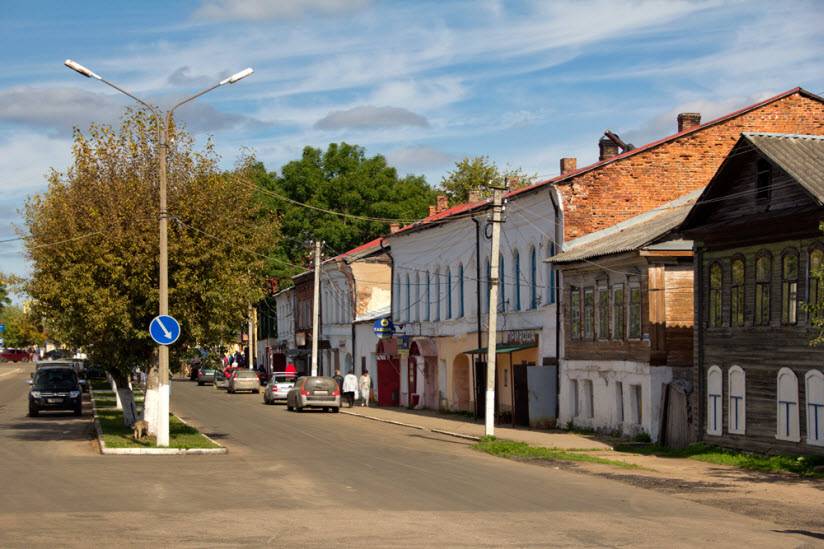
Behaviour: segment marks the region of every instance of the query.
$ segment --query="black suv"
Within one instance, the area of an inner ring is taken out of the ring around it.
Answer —
[[[41,410],[72,410],[77,417],[82,414],[82,394],[80,382],[74,369],[66,366],[46,366],[38,368],[33,377],[31,389],[29,395],[29,415],[33,417],[37,416]]]

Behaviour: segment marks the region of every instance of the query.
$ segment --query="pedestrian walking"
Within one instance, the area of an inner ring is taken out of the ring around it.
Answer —
[[[343,380],[344,379],[341,374],[340,369],[336,369],[333,378],[336,382],[338,386],[338,389],[341,394],[343,394],[343,388],[342,390]]]
[[[364,369],[361,376],[359,380],[359,389],[361,397],[361,407],[368,407],[371,393],[371,389],[372,383],[368,371]]]
[[[354,406],[354,402],[358,388],[358,379],[351,370],[343,379],[342,390],[347,403],[350,408]]]

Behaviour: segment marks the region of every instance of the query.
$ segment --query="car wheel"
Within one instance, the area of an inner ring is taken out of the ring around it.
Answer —
[[[260,392],[260,390],[259,389],[255,389],[253,392],[255,393],[253,394],[259,394]]]
[[[201,382],[197,382],[198,387],[199,386],[203,386],[203,383]]]
[[[293,409],[293,407],[289,404],[287,402],[287,406],[286,407],[288,411],[292,411]]]
[[[338,413],[340,412],[340,408],[338,407],[334,407],[332,408],[331,409],[332,413]]]
[[[39,410],[35,407],[30,406],[29,409],[29,416],[32,417],[37,417],[39,413]]]

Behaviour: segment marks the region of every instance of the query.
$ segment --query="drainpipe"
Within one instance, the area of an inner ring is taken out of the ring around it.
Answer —
[[[482,329],[481,309],[482,300],[481,275],[480,240],[480,222],[478,218],[473,216],[471,219],[475,223],[476,249],[476,307],[477,329],[477,349],[481,349],[483,345],[481,329]],[[473,359],[472,363],[473,369],[472,373],[473,385],[473,398],[477,398],[477,389],[476,368],[475,364],[477,355],[473,355]],[[477,409],[478,411],[478,405],[476,401],[475,406],[475,418],[478,418]]]
[[[559,417],[560,407],[560,349],[561,327],[561,298],[562,294],[561,289],[560,271],[556,270],[555,286],[556,322],[555,338],[556,358],[556,387],[555,414],[556,422]],[[555,228],[554,233],[556,254],[561,251],[563,236],[561,232],[560,211],[559,205],[556,201],[552,188],[549,188],[549,195],[554,212],[554,220]]]

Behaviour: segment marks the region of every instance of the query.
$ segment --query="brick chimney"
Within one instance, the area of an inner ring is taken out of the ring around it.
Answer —
[[[436,211],[436,206],[434,205],[429,205],[429,207],[428,216],[432,216],[435,215]]]
[[[480,190],[476,189],[475,189],[468,191],[468,201],[469,203],[473,203],[477,202],[481,200],[481,195]]]
[[[679,133],[686,130],[699,126],[701,123],[701,113],[681,113],[677,115],[678,129]]]
[[[448,209],[448,197],[445,195],[439,194],[441,195],[437,195],[437,206],[436,211],[441,212]]]
[[[560,164],[561,176],[566,174],[575,171],[577,167],[577,161],[575,157],[565,157],[560,159]]]
[[[615,156],[619,154],[619,145],[609,138],[605,136],[599,140],[599,161],[606,160]]]
[[[390,226],[390,234],[392,234],[397,233],[400,229],[401,228],[399,223],[391,223]]]

